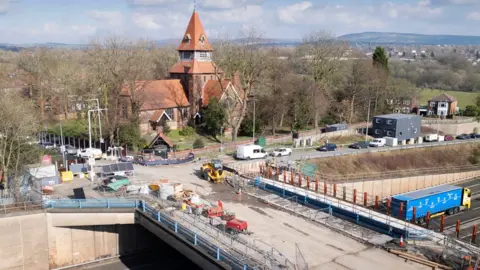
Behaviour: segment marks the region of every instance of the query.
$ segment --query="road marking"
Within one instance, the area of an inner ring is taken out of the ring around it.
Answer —
[[[477,207],[469,210],[471,211],[475,210],[480,209],[480,207]]]
[[[480,183],[472,185],[469,186],[466,186],[466,188],[470,188],[478,186],[480,186]],[[474,180],[477,181],[478,181],[478,179]]]

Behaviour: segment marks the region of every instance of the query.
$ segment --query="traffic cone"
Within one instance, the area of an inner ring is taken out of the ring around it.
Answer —
[[[399,245],[400,247],[404,247],[403,236],[404,235],[401,235]]]

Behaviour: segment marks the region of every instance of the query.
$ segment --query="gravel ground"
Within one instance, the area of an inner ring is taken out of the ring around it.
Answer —
[[[173,183],[182,183],[185,189],[193,190],[210,201],[222,200],[225,208],[236,213],[237,217],[248,221],[252,235],[240,237],[246,241],[267,250],[271,250],[273,246],[277,252],[289,259],[292,263],[300,265],[308,264],[309,269],[428,269],[417,264],[405,261],[382,250],[365,245],[316,223],[310,222],[282,211],[276,210],[246,195],[237,195],[228,184],[212,184],[199,177],[200,162],[175,166],[151,167],[135,166],[135,174],[132,178],[133,184],[146,184],[163,179],[167,179]],[[59,197],[73,195],[72,188],[85,186],[87,196],[91,195],[97,197],[101,196],[92,190],[93,186],[87,179],[76,179],[55,188]]]

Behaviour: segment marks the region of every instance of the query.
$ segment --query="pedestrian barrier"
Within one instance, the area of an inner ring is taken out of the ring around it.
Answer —
[[[234,256],[200,236],[173,219],[149,205],[144,200],[120,199],[85,199],[81,200],[75,199],[60,199],[58,200],[49,200],[44,203],[44,208],[59,209],[74,209],[127,208],[135,209],[144,213],[158,223],[162,224],[168,228],[174,233],[180,235],[183,239],[200,248],[215,259],[221,261],[236,270],[242,270],[255,269],[244,261],[249,258],[239,258]]]

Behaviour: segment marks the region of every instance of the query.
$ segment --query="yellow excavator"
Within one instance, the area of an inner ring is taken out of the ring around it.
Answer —
[[[223,166],[220,160],[216,159],[203,164],[201,168],[202,176],[205,180],[211,181],[215,183],[222,183],[227,175],[223,169]]]

